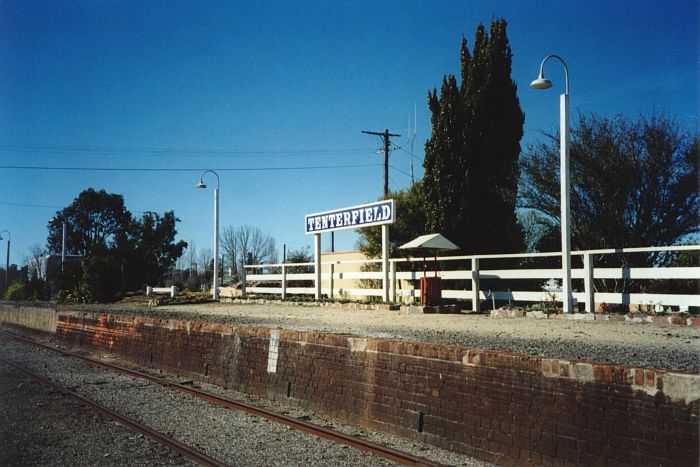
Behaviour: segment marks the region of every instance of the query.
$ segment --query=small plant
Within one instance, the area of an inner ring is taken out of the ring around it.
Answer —
[[[557,305],[557,293],[561,293],[562,289],[560,284],[557,280],[552,278],[543,284],[541,288],[545,294],[545,298],[542,304],[544,311],[549,314],[556,313],[558,308]]]
[[[27,300],[27,292],[25,284],[21,282],[15,282],[10,284],[8,288],[5,293],[4,297],[6,300],[17,301]]]

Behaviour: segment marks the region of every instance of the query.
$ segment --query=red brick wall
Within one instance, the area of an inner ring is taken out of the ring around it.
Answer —
[[[439,344],[415,343],[279,330],[279,346],[276,373],[268,372],[270,329],[86,313],[60,314],[56,337],[82,348],[113,352],[142,363],[253,394],[281,400],[368,427],[391,432],[506,465],[698,465],[698,394],[700,376],[538,357]]]

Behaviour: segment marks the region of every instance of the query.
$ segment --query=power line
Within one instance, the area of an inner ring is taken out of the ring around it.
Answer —
[[[421,162],[424,160],[416,156],[410,152],[401,147],[398,147],[398,149],[404,152],[414,159]]]
[[[0,202],[0,205],[31,208],[53,209],[62,210],[68,206],[59,206],[36,204],[23,203],[11,202]],[[132,210],[131,213],[139,213],[143,214],[155,211],[150,211]],[[192,225],[185,221],[178,220],[180,225]]]
[[[38,166],[0,166],[0,169],[15,170],[36,170],[59,171],[96,171],[119,172],[197,172],[202,170],[202,167],[192,168],[112,168],[108,167],[104,168],[84,167],[60,167]],[[283,171],[306,170],[340,169],[349,168],[375,167],[382,164],[357,164],[355,165],[337,165],[315,166],[281,167],[262,167],[240,168],[212,168],[212,170],[219,171]]]
[[[387,128],[382,132],[362,131],[362,133],[372,135],[379,136],[383,139],[384,147],[384,197],[387,198],[389,190],[388,179],[388,161],[389,155],[390,137],[400,137],[400,134],[391,134]]]
[[[19,207],[42,208],[53,209],[63,209],[63,207],[49,205],[31,204],[26,203],[4,202],[0,202],[0,205],[3,205]]]
[[[389,166],[389,167],[409,177],[413,178],[412,174],[409,173],[392,165]]]
[[[42,152],[48,154],[72,154],[77,153],[89,155],[101,154],[135,156],[149,155],[154,156],[197,156],[201,155],[214,156],[241,155],[289,155],[358,153],[370,151],[370,148],[337,148],[317,149],[313,148],[305,149],[225,149],[203,148],[148,148],[109,146],[56,145],[52,144],[39,145],[16,143],[0,143],[0,151],[6,152],[10,151],[26,153]]]
[[[592,92],[580,94],[573,94],[571,101],[572,105],[578,107],[602,101],[607,101],[630,94],[648,91],[647,87],[653,87],[665,82],[671,81],[679,78],[683,78],[686,75],[698,73],[697,61],[696,66],[691,68],[686,68],[667,73],[661,78],[646,78],[627,82],[619,86],[612,87],[605,91]],[[552,108],[538,107],[526,113],[528,117],[533,117],[551,113],[556,110]]]

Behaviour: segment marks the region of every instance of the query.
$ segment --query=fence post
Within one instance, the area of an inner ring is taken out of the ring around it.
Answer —
[[[241,269],[241,291],[242,295],[246,295],[246,269],[244,264]]]
[[[472,257],[471,262],[472,266],[471,267],[472,307],[472,311],[479,313],[480,309],[480,295],[479,272],[479,259],[475,257]]]
[[[595,313],[594,285],[593,278],[594,274],[593,257],[592,253],[586,252],[583,257],[584,263],[584,288],[586,300],[586,311],[589,313]]]
[[[397,291],[396,272],[397,274],[396,267],[396,262],[391,260],[390,265],[390,299],[392,303],[396,303]]]
[[[287,272],[287,268],[285,264],[282,264],[281,268],[282,276],[282,285],[281,283],[282,291],[281,296],[283,300],[285,300],[287,295],[286,291],[287,283],[286,285],[287,280],[286,278]]]
[[[334,272],[334,264],[332,263],[330,264],[329,265],[329,297],[332,299],[334,296],[334,276],[333,278]]]

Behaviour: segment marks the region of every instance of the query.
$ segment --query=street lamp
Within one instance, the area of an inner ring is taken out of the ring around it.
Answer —
[[[547,89],[552,87],[552,82],[544,78],[543,69],[546,61],[552,58],[557,60],[563,65],[565,74],[565,93],[560,96],[560,188],[561,222],[562,268],[563,278],[562,282],[563,292],[563,313],[573,313],[573,306],[571,280],[571,249],[570,226],[570,186],[569,163],[568,131],[569,95],[569,81],[567,65],[562,58],[556,55],[548,55],[542,60],[538,78],[532,81],[530,85],[532,89]]]
[[[7,230],[3,230],[1,231],[0,232],[0,241],[3,240],[2,233],[6,232],[8,237],[7,242],[6,264],[5,273],[5,286],[7,289],[8,283],[9,266],[10,248],[10,238],[11,240],[10,232]]]
[[[218,240],[219,236],[218,232],[219,228],[219,210],[218,206],[219,196],[220,182],[218,174],[216,172],[206,169],[200,177],[200,181],[197,183],[196,188],[207,188],[203,181],[203,176],[207,173],[211,173],[215,175],[217,180],[217,186],[214,191],[214,243],[213,286],[212,298],[215,300],[219,300],[218,281]]]

